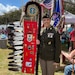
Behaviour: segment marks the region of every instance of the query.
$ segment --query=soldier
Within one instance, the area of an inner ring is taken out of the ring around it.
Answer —
[[[45,14],[47,15],[43,16],[43,24],[45,28],[44,29],[41,35],[40,41],[37,42],[40,44],[39,49],[40,65],[42,70],[42,75],[54,75],[55,69],[55,65],[59,65],[58,64],[60,61],[60,57],[59,59],[61,51],[60,46],[60,37],[59,33],[55,31],[55,29],[50,25],[51,17],[50,19],[49,15]]]

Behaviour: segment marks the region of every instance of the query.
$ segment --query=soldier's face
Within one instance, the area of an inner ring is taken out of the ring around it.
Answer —
[[[43,21],[43,23],[45,27],[49,27],[50,25],[50,18],[44,18]]]

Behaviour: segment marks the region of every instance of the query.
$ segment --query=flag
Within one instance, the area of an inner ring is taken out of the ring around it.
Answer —
[[[36,57],[36,49],[37,45],[36,45],[37,31],[37,22],[33,21],[26,21],[25,19],[24,24],[24,41],[23,54],[24,56],[23,57],[22,70],[23,73],[27,73],[34,74],[35,73],[35,69],[36,59],[35,61]],[[34,37],[34,38],[33,39],[33,37]]]
[[[60,20],[60,15],[58,13],[54,13],[52,17],[52,19],[54,22],[53,26],[54,25],[55,28]]]
[[[53,26],[54,24],[54,28],[58,23],[60,19],[60,9],[59,0],[57,0],[54,2],[54,6],[52,19],[54,22]]]
[[[53,24],[55,28],[57,26],[59,22],[63,12],[62,11],[62,6],[63,8],[62,4],[62,0],[55,0],[54,3],[53,12],[52,19],[54,22],[54,24]]]
[[[54,13],[55,12],[61,13],[60,12],[60,7],[59,0],[56,0],[55,3]]]
[[[40,4],[40,5],[48,9],[51,9],[52,5],[52,0],[45,0],[41,3]]]

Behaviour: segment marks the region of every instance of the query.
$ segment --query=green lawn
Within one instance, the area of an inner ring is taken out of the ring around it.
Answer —
[[[30,74],[25,74],[21,72],[17,72],[11,71],[8,70],[8,64],[9,60],[7,59],[9,55],[8,54],[13,51],[9,49],[0,49],[0,75],[32,75]],[[59,71],[54,74],[56,75],[64,75],[63,72]],[[39,72],[38,70],[39,74],[40,75],[41,75],[41,70],[39,66]]]

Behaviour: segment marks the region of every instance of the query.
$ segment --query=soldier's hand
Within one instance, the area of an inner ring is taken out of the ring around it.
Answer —
[[[36,43],[38,46],[40,43],[40,42],[37,38]]]
[[[57,68],[61,65],[58,63],[54,62],[53,64],[55,67],[56,68]]]

